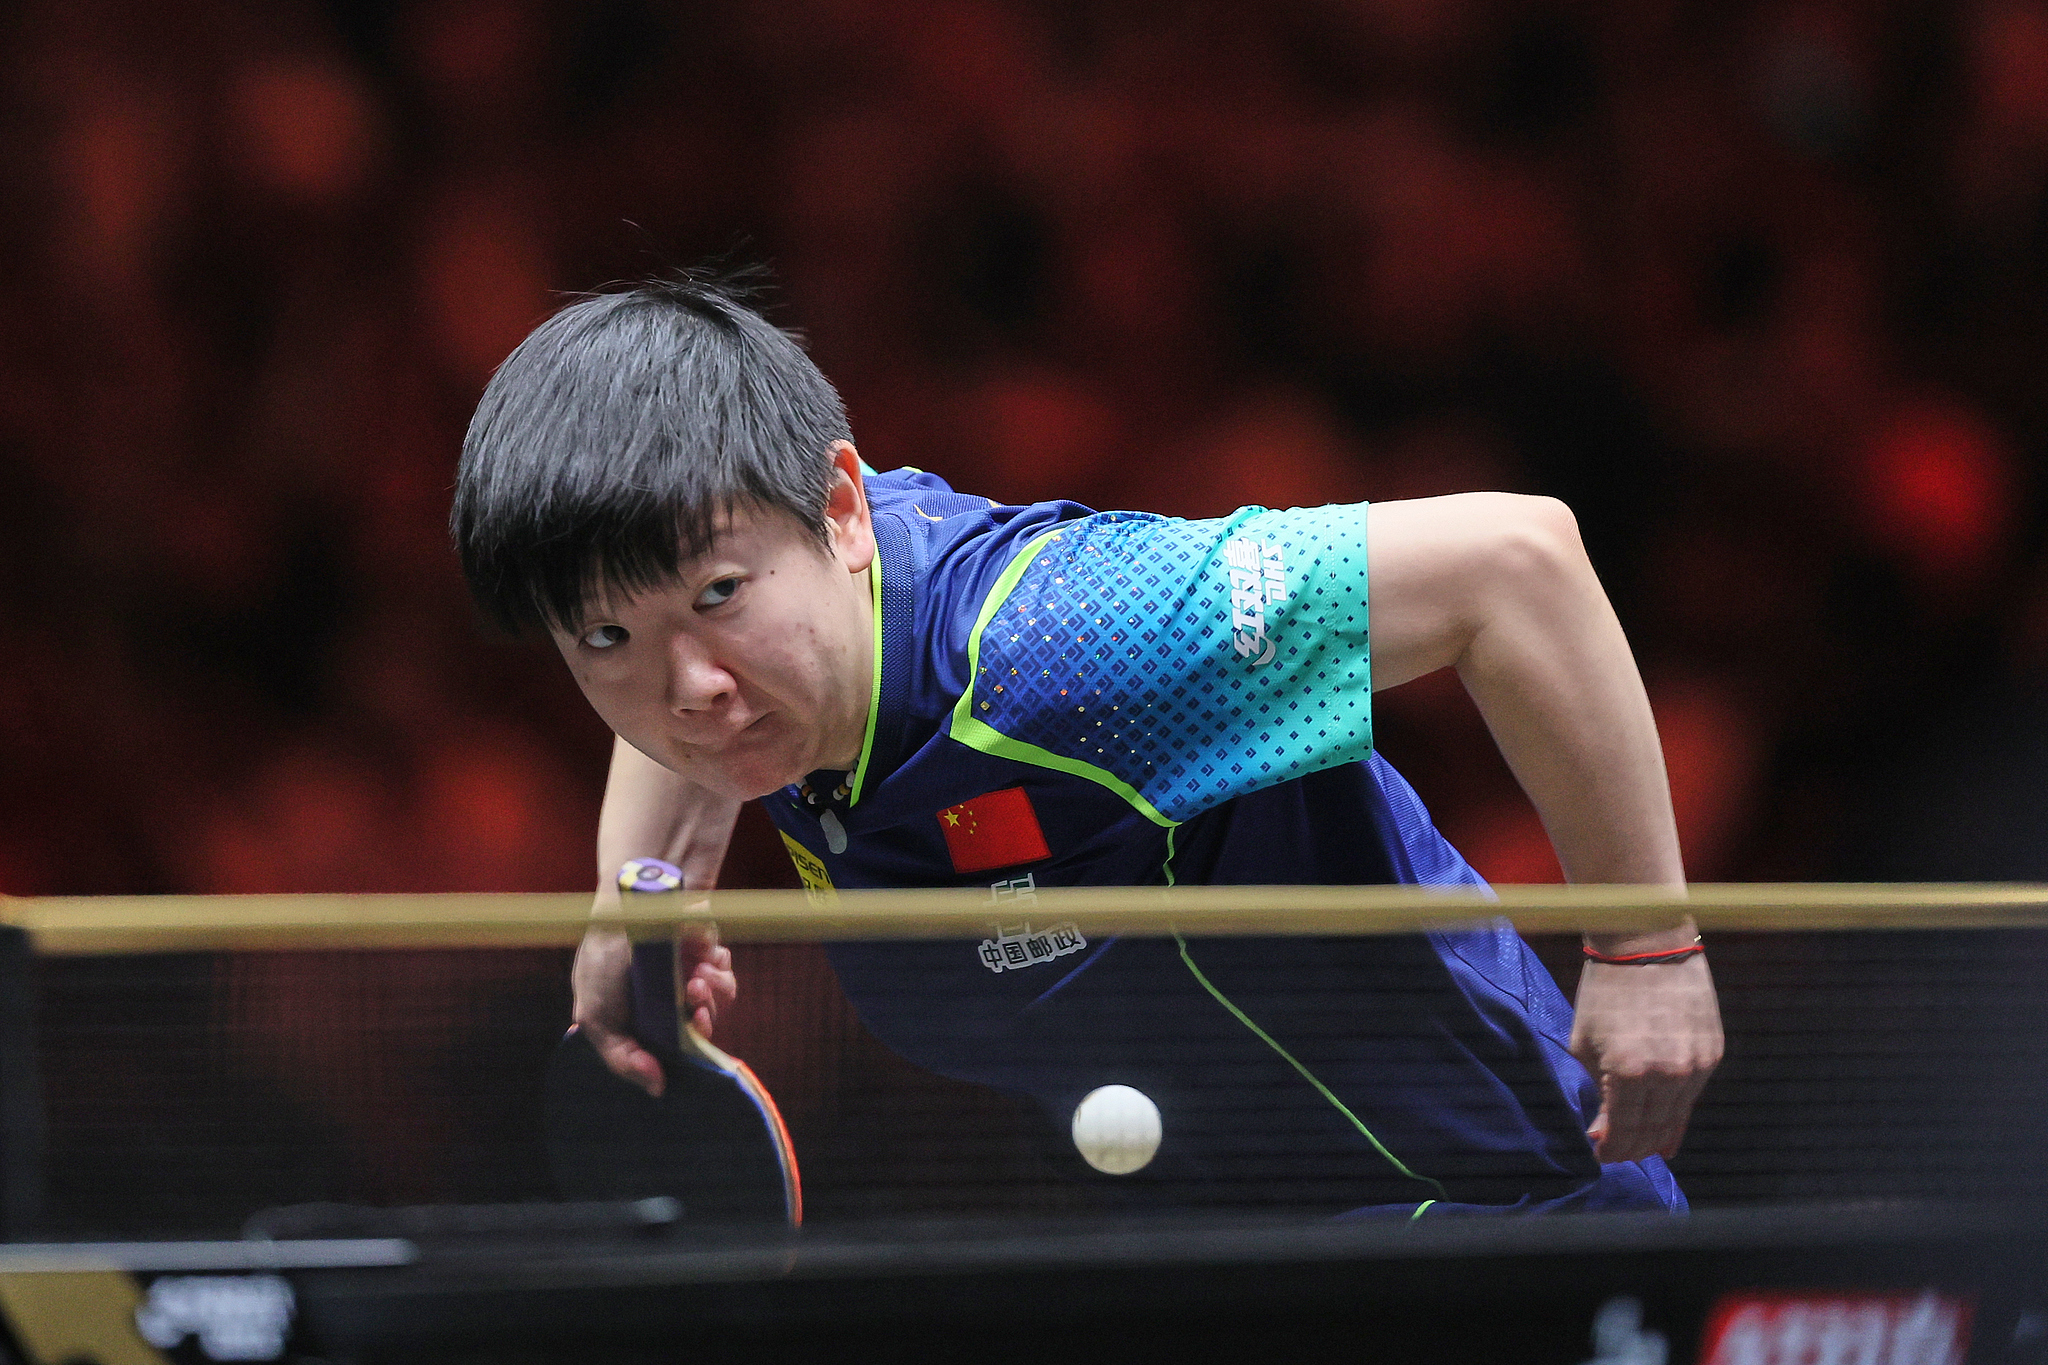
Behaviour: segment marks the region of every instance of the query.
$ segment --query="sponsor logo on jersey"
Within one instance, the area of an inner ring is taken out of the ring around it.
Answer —
[[[1283,549],[1277,541],[1262,542],[1248,537],[1233,537],[1224,543],[1224,560],[1231,584],[1232,639],[1235,652],[1255,669],[1271,662],[1277,649],[1267,633],[1267,610],[1288,601]]]
[[[1087,946],[1086,939],[1071,921],[1035,929],[1027,922],[1010,925],[994,925],[995,937],[980,941],[976,956],[990,971],[998,973],[1046,964],[1062,957],[1083,951]]]
[[[990,884],[990,903],[998,905],[1011,905],[1035,903],[1035,877],[1027,873],[1017,877],[997,881]]]
[[[836,900],[836,890],[823,860],[787,833],[778,831],[810,899],[812,904],[825,904]]]
[[[1968,1343],[1970,1304],[1935,1292],[1903,1295],[1738,1291],[1723,1296],[1708,1319],[1698,1359],[1708,1365],[1769,1365],[1814,1362],[1911,1362],[1915,1365],[1962,1365]]]
[[[955,873],[969,873],[1035,862],[1051,856],[1031,801],[1022,786],[990,792],[936,813]]]

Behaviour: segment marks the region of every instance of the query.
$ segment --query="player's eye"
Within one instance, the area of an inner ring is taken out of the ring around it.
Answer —
[[[612,623],[594,627],[583,634],[580,642],[588,648],[600,650],[609,649],[626,642],[630,637],[630,632],[624,627]]]
[[[740,580],[736,578],[723,578],[710,583],[700,594],[695,605],[701,608],[718,606],[729,600],[736,594]]]

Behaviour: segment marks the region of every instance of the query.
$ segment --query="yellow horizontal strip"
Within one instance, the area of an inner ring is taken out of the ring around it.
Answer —
[[[166,1365],[167,1358],[144,1341],[137,1330],[136,1313],[144,1299],[134,1279],[120,1271],[86,1269],[35,1273],[0,1273],[0,1307],[15,1338],[34,1365],[69,1365],[83,1360],[102,1365]]]
[[[615,921],[637,936],[656,936],[678,922],[715,917],[727,941],[980,937],[993,920],[1075,921],[1087,935],[1356,934],[1407,932],[1504,914],[1526,932],[1629,929],[1667,923],[1682,906],[1708,931],[1976,927],[2048,924],[2048,884],[1818,884],[1697,884],[1683,900],[1660,888],[1600,885],[1496,887],[1497,901],[1470,891],[1391,886],[1229,886],[1042,889],[1034,902],[992,904],[986,889],[844,891],[829,905],[814,904],[803,892],[733,891],[636,895]],[[591,897],[583,893],[540,894],[331,895],[0,898],[0,921],[27,929],[39,951],[53,955],[228,950],[571,946],[589,924]]]

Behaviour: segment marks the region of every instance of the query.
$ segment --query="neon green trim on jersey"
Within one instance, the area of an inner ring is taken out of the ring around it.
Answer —
[[[1170,829],[1177,825],[1128,783],[1107,770],[1007,736],[971,714],[976,682],[981,675],[980,655],[984,631],[1018,583],[1041,546],[1062,534],[1063,528],[1057,528],[1033,539],[1006,566],[980,607],[970,638],[969,683],[956,702],[949,731],[954,740],[994,756],[1062,772],[1092,781],[1116,793],[1151,822]]]
[[[1162,814],[1134,788],[1104,769],[1010,738],[977,719],[960,717],[957,712],[950,730],[952,737],[970,747],[994,756],[1062,772],[1094,782],[1116,793],[1147,819],[1162,827],[1171,829],[1179,823]]]
[[[1446,1189],[1433,1178],[1416,1173],[1386,1148],[1364,1123],[1322,1082],[1280,1044],[1213,985],[1193,960],[1184,937],[1176,930],[1174,934],[1181,959],[1202,987],[1237,1020],[1261,1040],[1306,1080],[1361,1133],[1374,1148],[1405,1177],[1432,1185],[1440,1198],[1449,1198]],[[1422,1212],[1420,1207],[1410,1221]]]
[[[870,703],[861,752],[850,782],[848,805],[850,809],[860,799],[876,732],[881,701],[883,658],[882,567],[880,551],[878,545],[870,568],[872,592],[873,642],[873,671]]]

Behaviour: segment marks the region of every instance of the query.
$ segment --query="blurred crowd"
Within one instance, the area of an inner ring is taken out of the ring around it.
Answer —
[[[488,640],[466,610],[441,527],[463,420],[490,368],[563,294],[725,251],[773,265],[777,320],[802,329],[846,396],[871,463],[915,463],[1006,501],[1057,495],[1181,514],[1497,487],[1556,493],[1573,503],[1653,681],[1696,877],[1821,875],[1860,810],[1858,786],[1975,679],[2048,650],[2036,544],[2048,152],[2048,7],[2030,0],[1927,4],[1304,0],[1265,5],[822,0],[734,6],[526,0],[26,4],[6,22],[9,306],[0,317],[0,639],[5,649],[0,885],[11,892],[578,887],[603,741],[538,649]],[[1503,878],[1553,877],[1539,835],[1451,685],[1386,699],[1386,740],[1481,867]]]
[[[2048,823],[1964,855],[2042,779],[2012,753],[2048,755],[2048,568],[2038,472],[2048,421],[2048,0],[1268,0],[1260,5],[1148,0],[803,0],[713,5],[657,0],[25,0],[1,19],[0,242],[11,265],[0,352],[0,893],[582,888],[607,744],[544,642],[494,639],[466,604],[443,525],[466,415],[496,361],[569,292],[723,254],[772,266],[771,316],[804,332],[876,467],[913,464],[1004,501],[1052,497],[1181,514],[1506,487],[1570,501],[1637,648],[1663,731],[1690,870],[1696,879],[2048,874]],[[1541,832],[1453,680],[1439,676],[1382,697],[1381,740],[1480,870],[1504,881],[1556,878]],[[750,823],[727,881],[783,885],[781,854]]]

